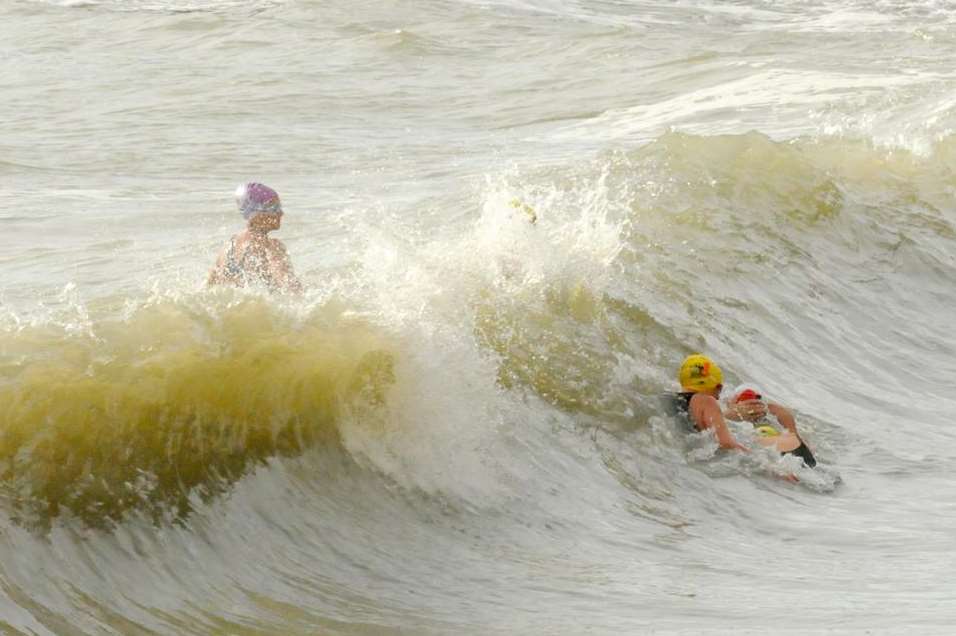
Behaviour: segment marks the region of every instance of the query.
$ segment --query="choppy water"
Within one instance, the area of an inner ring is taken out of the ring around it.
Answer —
[[[0,552],[0,632],[14,634],[948,633],[956,617],[953,399],[956,151],[956,4],[949,2],[580,2],[549,0],[333,3],[299,0],[11,0],[0,7]],[[718,453],[709,437],[690,435],[660,407],[683,356],[696,350],[718,359],[730,383],[750,381],[793,409],[822,466],[814,472],[758,451],[747,457]],[[259,178],[281,192],[286,211],[281,237],[309,291],[300,300],[201,287],[218,249],[242,224],[230,198],[236,182]],[[799,485],[779,479],[795,469]]]

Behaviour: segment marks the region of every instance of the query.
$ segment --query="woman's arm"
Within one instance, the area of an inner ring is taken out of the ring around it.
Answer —
[[[279,240],[274,240],[271,244],[270,256],[269,260],[272,277],[280,289],[297,294],[302,292],[303,286],[293,271],[292,265],[285,247]]]
[[[690,406],[691,415],[700,430],[713,429],[720,447],[730,449],[735,449],[749,452],[748,448],[738,443],[731,433],[724,418],[719,404],[714,397],[704,394],[697,394],[692,398]]]
[[[768,403],[768,409],[773,416],[777,419],[779,423],[795,435],[798,434],[797,428],[794,417],[791,411],[782,405],[775,403]]]

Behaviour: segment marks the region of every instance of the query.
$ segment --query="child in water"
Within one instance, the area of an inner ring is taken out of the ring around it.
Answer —
[[[280,228],[283,212],[278,194],[272,189],[260,183],[241,184],[236,191],[236,199],[239,210],[247,222],[246,229],[232,237],[229,243],[221,252],[207,279],[207,285],[231,285],[235,286],[260,285],[274,292],[301,293],[302,285],[294,273],[285,247],[280,240],[268,238],[268,233]]]

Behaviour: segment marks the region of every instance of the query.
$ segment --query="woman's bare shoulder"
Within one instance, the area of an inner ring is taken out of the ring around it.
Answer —
[[[283,242],[279,239],[269,238],[267,244],[269,249],[274,252],[283,255],[287,254],[287,250]]]

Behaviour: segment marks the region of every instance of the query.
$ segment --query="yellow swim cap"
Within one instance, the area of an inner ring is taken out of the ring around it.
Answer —
[[[775,436],[779,436],[781,433],[771,426],[767,425],[755,427],[755,432],[764,437]]]
[[[683,390],[694,392],[710,391],[722,384],[722,373],[720,368],[708,358],[698,353],[687,357],[681,366],[679,374],[679,381]]]

